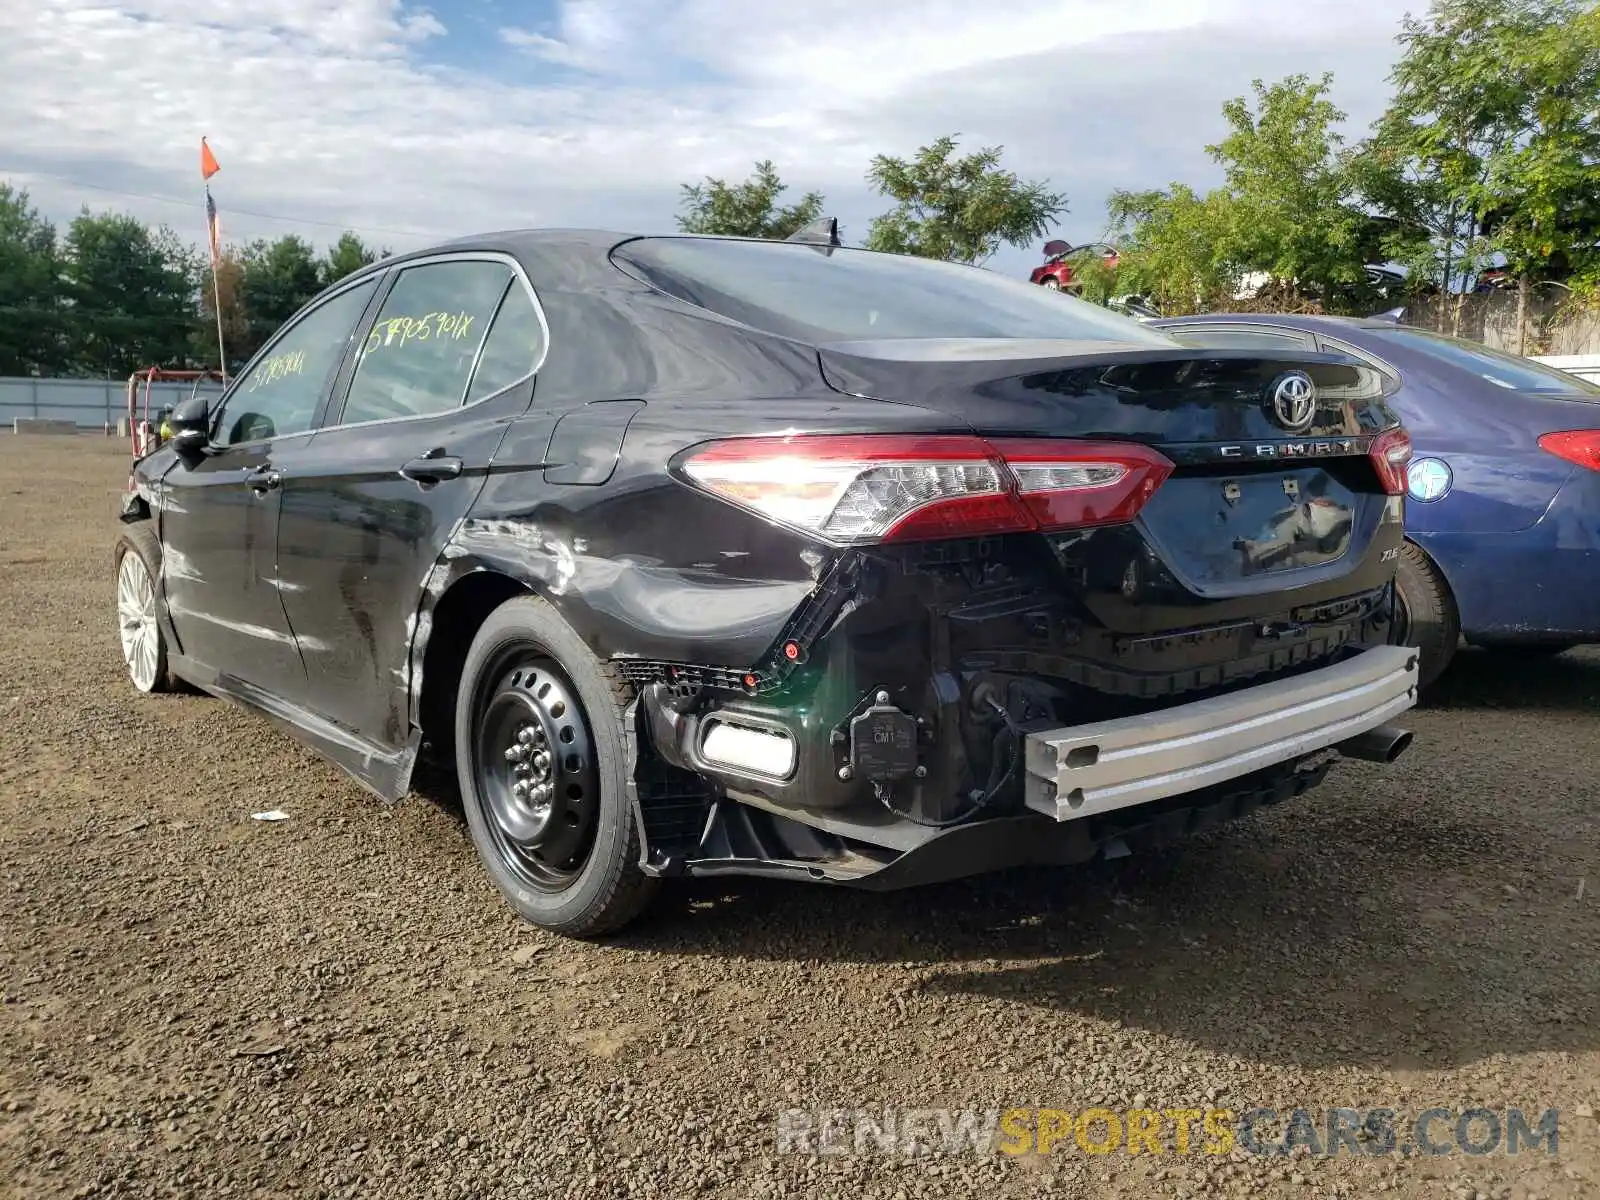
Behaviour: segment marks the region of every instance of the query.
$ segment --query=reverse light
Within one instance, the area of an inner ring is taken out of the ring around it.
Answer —
[[[827,435],[736,439],[711,444],[692,455],[681,465],[683,473],[705,490],[769,518],[840,544],[917,540],[1087,526],[1131,520],[1172,470],[1171,462],[1145,446],[1057,440],[987,440],[967,436]]]
[[[1369,456],[1385,492],[1390,495],[1404,495],[1407,490],[1407,467],[1413,455],[1412,443],[1408,433],[1403,428],[1395,427],[1374,437],[1369,445]]]
[[[775,779],[788,779],[793,773],[798,752],[792,736],[775,731],[734,724],[719,720],[711,724],[701,744],[701,755],[708,763]]]
[[[1591,470],[1600,471],[1600,429],[1588,429],[1546,433],[1538,439],[1541,449],[1577,465]]]

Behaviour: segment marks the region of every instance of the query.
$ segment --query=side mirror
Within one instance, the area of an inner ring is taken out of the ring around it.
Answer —
[[[210,414],[208,397],[196,394],[179,403],[173,410],[170,421],[174,431],[171,443],[175,451],[183,458],[197,458],[209,444]]]

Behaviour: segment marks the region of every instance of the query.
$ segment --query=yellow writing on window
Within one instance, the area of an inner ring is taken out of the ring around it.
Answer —
[[[252,392],[286,377],[297,376],[302,373],[305,363],[305,350],[295,350],[278,353],[265,359],[256,370],[248,391]]]
[[[415,342],[443,339],[460,340],[468,338],[476,317],[465,312],[429,312],[419,317],[398,316],[379,321],[374,326],[366,342],[365,353],[370,354],[384,347],[402,347]]]

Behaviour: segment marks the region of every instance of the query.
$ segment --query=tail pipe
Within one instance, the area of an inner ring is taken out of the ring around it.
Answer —
[[[1393,763],[1408,749],[1413,739],[1412,732],[1390,724],[1383,724],[1336,745],[1336,749],[1344,756],[1381,763]]]

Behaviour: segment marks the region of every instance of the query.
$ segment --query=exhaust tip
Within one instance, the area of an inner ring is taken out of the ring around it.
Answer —
[[[1358,735],[1338,745],[1339,752],[1348,757],[1390,765],[1409,749],[1414,736],[1411,731],[1390,725],[1382,725]]]

